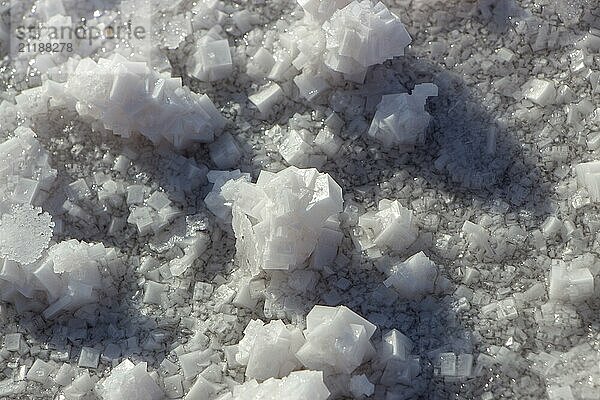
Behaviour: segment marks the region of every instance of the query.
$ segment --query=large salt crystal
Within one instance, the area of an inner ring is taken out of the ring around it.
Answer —
[[[95,388],[97,395],[103,400],[163,400],[164,394],[152,377],[147,371],[145,362],[135,364],[126,358],[125,360],[111,370],[109,377],[99,381]]]
[[[535,103],[541,106],[545,106],[554,103],[556,96],[556,89],[553,82],[545,80],[534,78],[523,85],[522,90],[525,97]]]
[[[323,381],[323,372],[303,370],[290,373],[287,377],[280,379],[271,378],[259,384],[256,380],[251,380],[247,381],[242,385],[234,387],[232,396],[229,400],[279,400],[283,399],[288,400],[325,400],[329,398],[330,393]]]
[[[262,321],[252,319],[244,332],[244,337],[239,343],[236,361],[242,365],[246,365],[245,377],[263,381],[269,378],[281,378],[288,375],[291,371],[298,369],[301,365],[294,355],[304,343],[304,338],[301,331],[293,326],[287,326],[280,320],[274,320],[265,325]]]
[[[336,373],[351,373],[364,362],[366,358],[373,350],[370,340],[377,327],[345,306],[332,307],[324,306],[315,306],[306,317],[306,328],[305,332],[306,342],[295,355],[307,368],[312,369],[324,370]]]
[[[29,204],[40,206],[47,197],[58,172],[50,166],[48,153],[35,137],[35,133],[31,129],[19,126],[14,132],[14,136],[0,144],[0,214],[7,211],[12,203]]]
[[[569,301],[573,303],[578,303],[587,299],[594,295],[594,277],[589,268],[573,263],[569,264],[560,260],[553,260],[549,277],[549,287],[548,291],[550,300]]]
[[[197,94],[182,85],[181,78],[173,78],[165,74],[160,74],[152,69],[145,62],[132,62],[116,54],[109,59],[100,59],[97,63],[88,58],[80,61],[66,83],[61,85],[64,93],[55,93],[52,97],[60,100],[66,95],[72,105],[82,117],[86,117],[116,134],[127,138],[134,132],[140,133],[156,144],[166,140],[177,148],[183,148],[195,142],[213,142],[214,134],[222,129],[226,121],[207,96]]]
[[[274,106],[275,106],[282,100],[283,96],[283,92],[280,86],[276,83],[270,83],[270,84],[262,88],[256,93],[247,98],[255,105],[259,112],[266,116],[272,111]]]
[[[299,169],[295,167],[289,167],[277,173],[261,172],[255,184],[239,179],[225,183],[221,189],[221,195],[232,203],[233,227],[236,237],[237,257],[253,271],[268,270],[289,270],[306,264],[319,242],[323,227],[331,228],[337,226],[338,222],[332,224],[327,222],[331,217],[335,221],[342,208],[343,201],[341,188],[328,174],[320,173],[315,169]]]
[[[323,29],[326,33],[327,40],[325,57],[324,61],[332,70],[343,73],[346,78],[355,82],[362,83],[369,66],[382,63],[387,60],[404,54],[404,48],[411,42],[411,38],[401,21],[380,2],[374,3],[370,0],[354,1],[343,8],[334,12],[330,19],[323,24]]]
[[[405,207],[401,206],[397,200],[393,201],[384,199],[378,203],[379,212],[368,212],[359,217],[359,226],[362,230],[362,234],[358,239],[358,244],[362,251],[375,246],[383,248],[387,248],[397,251],[404,251],[415,241],[418,235],[418,229],[414,220],[413,213]]]
[[[411,151],[415,146],[424,142],[426,130],[432,117],[426,112],[424,108],[427,97],[437,96],[438,92],[437,87],[433,83],[417,84],[411,94],[399,94],[383,95],[381,102],[377,105],[377,110],[368,132],[369,135],[379,141],[387,147],[397,146],[402,151]]]
[[[215,27],[208,31],[208,33],[198,41],[198,47],[196,51],[192,56],[192,60],[190,67],[191,70],[190,75],[202,81],[213,81],[225,79],[230,76],[233,71],[233,66],[230,47],[227,39],[220,38],[220,26],[216,25]]]
[[[600,161],[591,162],[583,163],[576,165],[575,170],[576,172],[578,185],[581,187],[585,187],[592,201],[596,202],[600,201]]]
[[[241,173],[240,170],[228,171],[212,170],[208,172],[207,177],[208,181],[214,185],[211,190],[205,197],[204,202],[207,208],[222,222],[231,222],[231,206],[226,205],[227,201],[221,194],[221,188],[227,181],[241,178],[245,181],[250,182],[250,174],[246,173]]]
[[[394,287],[401,296],[408,299],[417,299],[421,297],[434,292],[438,270],[434,263],[421,251],[400,264],[396,265],[391,268],[390,275],[383,283],[388,287]]]

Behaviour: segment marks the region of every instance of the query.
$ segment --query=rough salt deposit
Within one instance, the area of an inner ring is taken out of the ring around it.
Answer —
[[[600,140],[600,2],[589,0],[273,0],[123,1],[19,0],[0,5],[0,399],[131,400],[545,399],[578,400],[598,398],[600,370],[599,324]]]

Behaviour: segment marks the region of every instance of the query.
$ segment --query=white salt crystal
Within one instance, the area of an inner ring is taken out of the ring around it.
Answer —
[[[434,292],[436,279],[438,274],[437,266],[422,252],[419,252],[401,263],[392,267],[390,275],[383,283],[388,287],[393,286],[402,297],[410,299],[417,299],[421,297]]]
[[[264,116],[270,113],[275,105],[276,105],[282,100],[283,96],[283,92],[280,86],[276,83],[272,83],[262,88],[259,92],[249,96],[248,98]]]
[[[227,133],[224,133],[219,136],[215,142],[209,145],[209,152],[212,160],[218,168],[225,169],[233,167],[240,159],[242,155],[241,149],[231,134]]]
[[[582,163],[575,166],[575,173],[576,171],[578,185],[581,187],[585,187],[592,201],[596,202],[600,201],[600,161],[595,161],[593,162]]]
[[[78,367],[91,368],[97,368],[99,363],[100,353],[98,350],[88,347],[83,347],[80,354],[78,362]]]
[[[254,380],[248,380],[242,385],[234,386],[231,400],[261,399],[262,400],[278,400],[282,399],[291,400],[325,400],[329,398],[330,393],[323,381],[323,371],[292,371],[288,376],[281,379],[271,378],[260,384]]]
[[[406,360],[412,351],[413,345],[411,340],[396,329],[392,329],[383,335],[381,346],[381,358],[386,361],[391,358],[395,359]]]
[[[375,213],[367,213],[362,215],[359,219],[358,224],[362,229],[366,236],[360,238],[360,245],[362,251],[374,246],[383,247],[388,247],[393,250],[400,251],[406,250],[416,239],[418,234],[418,230],[412,212],[399,204],[397,200],[393,201],[383,199],[378,203],[379,211]]]
[[[380,103],[378,104],[376,113],[371,123],[368,133],[370,136],[381,142],[387,147],[397,146],[402,151],[410,151],[417,145],[423,143],[425,136],[425,132],[431,120],[431,116],[426,112],[424,108],[427,97],[437,96],[437,86],[430,84],[421,84],[415,86],[412,94],[398,94],[384,95]]]
[[[319,173],[316,169],[299,169],[295,167],[289,167],[275,174],[261,172],[256,184],[238,180],[231,181],[223,185],[221,192],[222,196],[233,204],[233,227],[237,241],[237,257],[253,271],[278,269],[287,270],[304,265],[315,249],[319,238],[314,234],[327,224],[327,220],[342,211],[342,195],[340,186],[328,175]],[[293,220],[292,225],[279,218],[285,215],[285,220]]]
[[[33,263],[41,257],[43,252],[48,246],[52,237],[54,224],[49,214],[44,212],[39,208],[28,205],[13,205],[9,212],[2,214],[0,221],[0,255],[10,260],[25,264]]]
[[[533,78],[524,85],[523,84],[522,90],[525,97],[535,103],[541,106],[549,105],[554,103],[556,95],[556,90],[553,82],[541,79]]]
[[[96,392],[102,400],[163,400],[164,394],[151,376],[146,370],[146,363],[133,364],[130,360],[126,359],[117,366],[112,369],[108,377],[98,382],[96,388]]]
[[[307,316],[307,327],[305,331],[306,343],[297,351],[296,356],[304,366],[310,369],[319,369],[330,368],[335,372],[352,373],[363,361],[365,356],[373,350],[370,340],[375,330],[376,326],[344,306],[335,307],[315,306]]]

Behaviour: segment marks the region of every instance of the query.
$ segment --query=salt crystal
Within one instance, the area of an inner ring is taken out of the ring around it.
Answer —
[[[279,104],[283,97],[283,92],[280,86],[276,83],[272,83],[267,86],[263,87],[260,91],[254,94],[249,96],[248,98],[264,116],[270,113],[275,105]]]
[[[556,95],[556,90],[553,82],[541,79],[533,78],[525,84],[522,88],[525,97],[535,103],[541,106],[549,105],[554,103]]]
[[[80,356],[78,362],[78,367],[91,368],[97,368],[98,366],[100,356],[100,352],[92,348],[87,347],[83,347],[81,351]]]

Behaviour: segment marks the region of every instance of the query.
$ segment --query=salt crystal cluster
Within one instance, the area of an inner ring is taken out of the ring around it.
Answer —
[[[238,343],[238,351],[235,357],[238,363],[246,366],[245,376],[259,381],[263,381],[269,378],[281,378],[286,376],[292,371],[302,366],[294,355],[304,343],[304,337],[301,330],[291,325],[287,326],[280,320],[274,320],[266,324],[259,320],[251,320],[244,331],[244,338]]]
[[[117,276],[120,272],[121,262],[115,250],[107,248],[100,244],[90,244],[72,239],[52,246],[48,251],[48,255],[42,264],[33,273],[46,293],[50,306],[43,313],[44,317],[50,319],[65,311],[72,311],[84,305],[97,301],[100,293],[112,287],[113,273]]]
[[[323,371],[305,371],[296,371],[281,379],[271,378],[259,384],[256,380],[249,380],[242,385],[234,387],[232,396],[224,397],[225,400],[278,400],[282,399],[291,400],[325,400],[329,398],[330,393],[323,381]]]
[[[96,394],[103,400],[120,400],[124,399],[133,400],[160,400],[165,398],[164,394],[153,378],[147,371],[147,362],[142,362],[135,364],[127,358],[118,365],[112,369],[109,376],[99,381],[95,388]]]
[[[393,287],[403,298],[412,299],[418,299],[423,296],[433,293],[435,288],[438,270],[434,263],[422,252],[420,252],[408,258],[406,261],[393,266],[390,270],[389,276],[383,283],[388,287]]]
[[[431,83],[417,84],[411,94],[399,94],[383,95],[367,134],[379,141],[386,147],[396,147],[403,151],[411,151],[416,145],[424,143],[426,129],[430,123],[431,117],[424,107],[427,98],[438,94],[438,87]]]
[[[358,224],[360,231],[356,241],[358,246],[362,251],[376,246],[383,249],[388,248],[395,251],[404,251],[415,241],[418,235],[418,228],[416,225],[412,211],[404,207],[396,200],[392,201],[387,199],[383,199],[378,203],[378,212],[370,211],[360,216]]]
[[[326,239],[328,232],[338,226],[337,216],[342,210],[342,189],[328,174],[321,173],[315,169],[299,169],[295,167],[289,167],[277,173],[262,171],[255,184],[248,182],[244,178],[225,183],[221,189],[222,196],[228,201],[232,203],[233,227],[236,237],[237,258],[256,274],[261,270],[291,270],[307,263],[322,238]]]
[[[345,306],[332,307],[323,306],[315,306],[308,314],[306,318],[306,328],[305,333],[306,343],[297,351],[296,356],[306,368],[317,370],[322,370],[334,373],[351,373],[369,357],[375,351],[370,341],[377,327]]]
[[[140,133],[156,144],[166,140],[179,150],[195,142],[213,142],[215,133],[219,132],[225,124],[225,120],[208,96],[196,94],[183,86],[180,78],[173,78],[164,73],[160,74],[152,69],[144,62],[134,62],[116,54],[109,58],[102,58],[97,62],[89,58],[80,60],[64,84],[46,81],[46,93],[57,103],[63,102],[75,108],[82,117],[89,119],[93,122],[93,126],[105,128],[120,136],[128,137],[135,133]]]
[[[413,342],[406,336],[396,329],[393,329],[383,334],[381,344],[378,353],[378,361],[384,365],[380,383],[386,386],[394,386],[398,384],[410,385],[412,381],[420,372],[420,361],[418,357],[411,354],[414,347]]]
[[[305,19],[294,24],[289,33],[281,33],[279,44],[281,49],[273,54],[275,61],[266,77],[279,81],[288,80],[290,75],[290,67],[294,67],[301,74],[291,74],[301,96],[310,101],[334,86],[348,80],[359,83],[363,82],[369,67],[404,54],[404,49],[412,40],[400,20],[380,2],[374,3],[370,0],[356,1],[339,0],[333,1],[309,0],[299,0],[300,5],[305,9]]]
[[[582,257],[579,257],[568,263],[561,260],[553,260],[549,277],[549,299],[552,301],[566,301],[575,304],[579,303],[593,296],[595,287],[594,282],[594,276],[589,268],[591,262]]]
[[[30,204],[36,206],[40,206],[46,198],[57,175],[57,171],[50,166],[48,154],[35,137],[35,133],[31,129],[24,127],[19,127],[15,130],[14,136],[0,144],[0,214],[7,211],[12,204]]]
[[[324,59],[325,64],[333,70],[344,74],[346,79],[362,83],[369,66],[380,64],[389,59],[404,55],[404,49],[411,42],[411,38],[401,21],[381,2],[374,3],[370,0],[354,1],[343,8],[335,11],[322,27],[326,34],[326,49]]]
[[[192,54],[191,58],[188,63],[188,67],[190,70],[190,75],[202,81],[208,81],[210,82],[224,79],[231,75],[233,68],[231,53],[228,41],[221,36],[222,32],[220,25],[214,25],[197,43],[197,47],[196,52]]]

